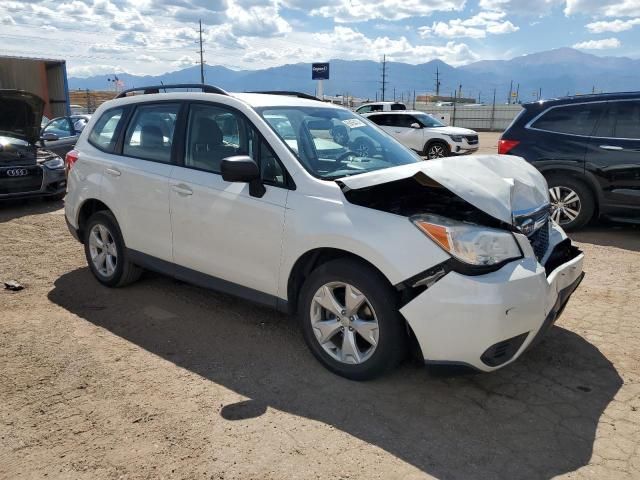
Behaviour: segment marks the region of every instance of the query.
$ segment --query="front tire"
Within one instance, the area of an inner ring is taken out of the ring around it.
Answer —
[[[395,300],[395,293],[384,277],[376,270],[358,261],[347,259],[337,259],[324,264],[312,272],[306,280],[301,291],[298,308],[300,325],[305,341],[313,354],[327,369],[341,376],[354,380],[367,380],[375,378],[397,366],[406,354],[407,333]]]
[[[590,189],[581,181],[570,176],[560,176],[554,175],[547,179],[548,183],[551,203],[551,218],[562,227],[567,230],[576,230],[586,225],[593,217],[595,210],[595,199]]]
[[[84,243],[86,259],[93,274],[101,284],[111,287],[120,287],[135,282],[140,276],[143,270],[128,260],[123,239],[115,217],[109,211],[100,211],[95,213],[90,217],[84,230]]]
[[[434,141],[436,142],[431,142],[425,145],[423,155],[429,159],[434,159],[446,157],[450,156],[450,151],[449,147],[445,142],[439,141]]]

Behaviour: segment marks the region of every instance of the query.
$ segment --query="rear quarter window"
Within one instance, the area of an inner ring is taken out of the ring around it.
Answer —
[[[561,106],[551,108],[532,124],[532,128],[553,132],[576,135],[589,136],[593,134],[595,128],[599,118],[604,109],[604,103],[594,103],[590,104],[585,104]]]
[[[89,143],[101,150],[110,153],[114,153],[116,146],[118,133],[122,126],[124,114],[124,108],[121,107],[108,110],[102,115],[94,125],[88,139]]]

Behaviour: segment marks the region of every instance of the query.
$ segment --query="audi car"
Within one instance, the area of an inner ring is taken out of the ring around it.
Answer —
[[[53,200],[59,200],[64,197],[66,190],[65,162],[60,156],[40,146],[40,138],[41,120],[43,115],[44,101],[36,95],[24,91],[14,90],[0,90],[0,199],[23,197],[42,197]]]

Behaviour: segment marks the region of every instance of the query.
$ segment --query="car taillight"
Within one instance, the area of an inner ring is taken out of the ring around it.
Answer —
[[[65,159],[65,170],[67,174],[68,174],[72,167],[78,159],[79,153],[79,152],[75,150],[71,150],[66,154]]]
[[[520,142],[516,140],[500,139],[498,145],[498,153],[501,154],[507,154],[520,143]]]

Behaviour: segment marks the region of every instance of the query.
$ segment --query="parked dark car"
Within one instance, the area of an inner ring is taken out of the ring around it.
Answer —
[[[523,105],[524,109],[504,133],[499,142],[499,153],[516,155],[524,158],[538,168],[548,180],[552,205],[552,218],[566,229],[579,228],[587,224],[592,218],[600,216],[614,220],[640,223],[640,92],[585,95],[531,103]]]
[[[63,157],[74,147],[81,132],[84,127],[90,119],[90,115],[79,114],[66,117],[58,117],[51,120],[46,124],[42,130],[42,141],[45,148]]]
[[[16,90],[0,90],[0,199],[20,197],[39,196],[55,200],[64,197],[66,190],[66,182],[64,162],[60,156],[40,146],[40,125],[45,102],[37,96],[27,92]]]

